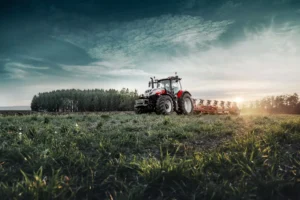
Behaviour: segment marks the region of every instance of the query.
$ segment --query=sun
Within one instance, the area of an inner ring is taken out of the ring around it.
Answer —
[[[241,103],[245,100],[241,97],[236,97],[235,100],[235,102],[240,103]]]

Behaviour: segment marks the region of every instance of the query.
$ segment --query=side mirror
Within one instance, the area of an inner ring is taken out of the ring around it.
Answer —
[[[151,85],[151,82],[149,82],[148,87],[152,86]]]

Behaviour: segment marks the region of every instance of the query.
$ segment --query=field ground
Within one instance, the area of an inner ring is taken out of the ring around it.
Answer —
[[[300,199],[300,116],[285,115],[243,116],[180,116],[137,115],[129,113],[116,113],[112,114],[101,114],[54,116],[48,115],[14,116],[0,117],[0,199],[120,199],[259,199]]]

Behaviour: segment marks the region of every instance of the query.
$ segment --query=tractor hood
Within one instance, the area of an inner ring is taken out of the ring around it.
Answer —
[[[149,89],[145,91],[144,96],[147,97],[154,95],[157,93],[161,93],[165,90],[164,89],[154,88],[153,89]]]

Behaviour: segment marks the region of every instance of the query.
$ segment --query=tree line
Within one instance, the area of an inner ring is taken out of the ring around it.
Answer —
[[[281,114],[300,114],[300,106],[299,97],[297,93],[295,93],[291,95],[289,94],[285,95],[273,96],[269,96],[256,101],[245,104],[242,105],[242,112],[251,112],[260,113]]]
[[[40,93],[34,96],[31,103],[31,107],[32,111],[62,112],[82,112],[105,111],[132,111],[134,107],[134,100],[138,98],[137,90],[131,91],[124,88],[119,91],[114,89],[104,90],[105,89],[82,90],[75,89],[65,90],[59,90],[48,92]],[[300,103],[298,94],[295,93],[291,95],[268,96],[258,100],[242,104],[241,108],[243,113],[259,113],[282,114],[300,114]]]
[[[128,89],[123,88],[123,89],[119,91],[114,89],[104,90],[105,89],[82,90],[75,89],[59,90],[48,92],[40,93],[34,96],[31,103],[31,107],[32,111],[62,112],[77,112],[110,111],[132,111],[134,107],[134,101],[138,96],[137,90],[131,91]]]

